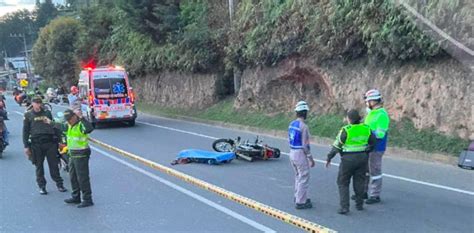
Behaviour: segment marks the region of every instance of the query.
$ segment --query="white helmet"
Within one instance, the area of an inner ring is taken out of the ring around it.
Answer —
[[[309,109],[308,104],[304,101],[300,101],[296,104],[295,109],[296,112],[305,111],[309,111]]]
[[[380,92],[376,89],[372,89],[368,91],[367,91],[364,96],[365,101],[376,100],[380,100],[380,101],[382,100],[382,96]]]

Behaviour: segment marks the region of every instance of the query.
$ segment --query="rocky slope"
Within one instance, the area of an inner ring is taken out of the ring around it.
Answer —
[[[379,88],[385,97],[385,105],[393,119],[399,120],[405,117],[411,119],[417,128],[424,128],[433,127],[444,133],[474,139],[474,93],[473,72],[451,59],[424,65],[407,65],[385,69],[379,67],[366,65],[362,62],[356,62],[346,65],[340,63],[334,64],[319,65],[308,59],[291,58],[286,60],[273,68],[261,67],[245,70],[242,76],[242,86],[234,104],[236,109],[250,109],[270,112],[291,111],[297,101],[303,99],[308,101],[315,113],[325,113],[346,110],[352,108],[364,109],[363,95],[365,91],[371,88]]]

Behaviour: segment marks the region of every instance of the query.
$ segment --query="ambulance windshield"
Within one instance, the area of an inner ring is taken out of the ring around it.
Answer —
[[[94,89],[95,95],[97,99],[123,98],[128,97],[128,93],[127,89],[128,89],[125,78],[125,74],[122,72],[98,72],[93,74]]]

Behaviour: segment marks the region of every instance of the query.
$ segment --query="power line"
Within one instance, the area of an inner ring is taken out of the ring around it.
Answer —
[[[434,24],[419,13],[412,7],[409,5],[403,0],[396,0],[396,4],[401,4],[404,8],[420,20],[434,31],[436,32],[445,39],[449,41],[457,47],[465,52],[470,55],[474,57],[474,51],[469,48],[463,44],[453,38]]]

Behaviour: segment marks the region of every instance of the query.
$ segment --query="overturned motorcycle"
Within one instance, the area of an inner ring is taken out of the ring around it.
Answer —
[[[262,143],[264,142],[257,136],[255,142],[249,142],[249,140],[243,141],[238,136],[235,140],[233,139],[223,139],[225,138],[215,140],[212,145],[213,149],[218,152],[235,152],[236,158],[240,158],[251,162],[256,159],[267,160],[273,158],[280,158],[280,149],[272,147]]]

